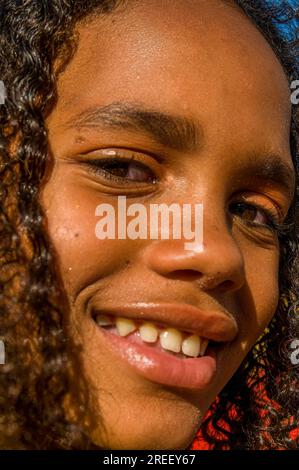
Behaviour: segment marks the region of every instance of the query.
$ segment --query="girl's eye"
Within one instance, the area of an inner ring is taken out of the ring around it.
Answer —
[[[244,202],[232,202],[229,207],[231,213],[241,218],[246,220],[246,222],[250,223],[257,226],[265,227],[265,226],[272,229],[275,228],[276,223],[277,215],[273,213],[268,208],[264,208]]]
[[[154,184],[157,180],[156,176],[150,168],[141,162],[131,159],[119,158],[104,158],[95,160],[91,160],[84,162],[87,163],[93,172],[107,179],[113,179],[122,182],[128,182],[143,183]]]

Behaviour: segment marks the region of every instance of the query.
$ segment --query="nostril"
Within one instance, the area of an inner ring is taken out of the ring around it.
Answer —
[[[230,290],[234,288],[234,282],[230,280],[225,280],[227,281],[223,281],[219,286],[220,289],[225,291]]]
[[[182,269],[180,270],[176,270],[171,272],[167,277],[171,278],[172,279],[178,279],[188,281],[196,280],[203,275],[199,272],[191,269]]]

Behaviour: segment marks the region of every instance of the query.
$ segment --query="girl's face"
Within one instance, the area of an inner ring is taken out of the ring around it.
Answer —
[[[47,218],[49,234],[58,255],[59,268],[69,303],[68,334],[82,349],[80,355],[91,400],[87,407],[97,422],[90,435],[96,444],[113,449],[144,448],[185,448],[191,443],[205,412],[236,370],[274,315],[278,301],[279,244],[272,221],[283,222],[294,195],[294,176],[289,144],[291,106],[287,81],[281,65],[266,40],[240,9],[231,2],[187,0],[140,0],[103,17],[94,17],[78,27],[78,50],[58,80],[58,101],[47,122],[53,161],[41,193],[41,199]],[[203,204],[203,249],[185,250],[185,239],[167,239],[97,238],[95,228],[100,219],[96,214],[96,206],[106,202],[117,210],[118,195],[126,196],[128,205],[139,202],[149,211],[151,204]],[[99,326],[95,320],[96,313],[134,320],[133,329],[149,321],[155,325],[120,337],[121,327],[133,324],[118,320],[118,328]],[[164,349],[184,347],[186,354],[196,355],[198,336],[211,340],[204,356],[193,358]],[[157,328],[163,333],[160,340],[154,342]],[[144,342],[138,332],[149,335]],[[71,411],[67,401],[65,405],[71,419]]]

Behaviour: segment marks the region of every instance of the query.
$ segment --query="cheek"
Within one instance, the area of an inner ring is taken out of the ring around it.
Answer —
[[[231,312],[236,310],[239,329],[237,341],[228,348],[219,360],[219,380],[213,394],[217,395],[226,384],[228,380],[236,371],[258,339],[263,333],[275,314],[279,298],[279,281],[278,277],[279,259],[279,249],[273,245],[267,249],[258,246],[243,240],[239,240],[239,244],[244,258],[246,281],[243,287],[233,300],[237,303],[232,304]]]
[[[57,177],[49,181],[42,191],[41,202],[46,215],[47,229],[57,255],[60,272],[65,288],[72,293],[85,287],[117,270],[121,264],[125,262],[126,246],[126,240],[99,240],[96,236],[95,229],[98,219],[95,215],[96,206],[102,202],[92,193],[82,189],[76,185],[69,185],[66,178],[62,181]]]
[[[246,337],[246,346],[252,345],[263,332],[273,317],[276,311],[279,299],[279,247],[274,247],[268,250],[257,249],[256,253],[246,258],[247,286],[247,291],[242,303],[246,311],[242,323],[243,323],[244,337]]]

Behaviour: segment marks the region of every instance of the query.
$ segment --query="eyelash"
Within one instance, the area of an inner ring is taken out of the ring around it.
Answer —
[[[250,203],[243,200],[238,201],[234,201],[234,204],[242,204],[245,206],[256,209],[262,212],[269,219],[269,223],[265,224],[258,223],[251,221],[246,221],[247,225],[257,228],[265,228],[270,229],[274,233],[275,233],[279,236],[283,235],[290,229],[290,225],[284,223],[279,223],[277,220],[277,214],[273,211],[267,207],[267,208],[259,204],[255,203]]]
[[[98,175],[103,175],[105,179],[113,180],[113,181],[132,184],[156,184],[158,181],[154,171],[147,165],[134,158],[135,156],[134,154],[129,158],[121,155],[116,152],[113,157],[104,157],[99,159],[89,160],[85,160],[83,164],[87,165],[92,172]],[[153,176],[153,180],[151,183],[139,181],[134,181],[124,177],[119,177],[114,175],[100,166],[106,164],[110,165],[122,163],[122,164],[126,163],[128,164],[134,162],[136,166],[142,169],[149,171]]]

